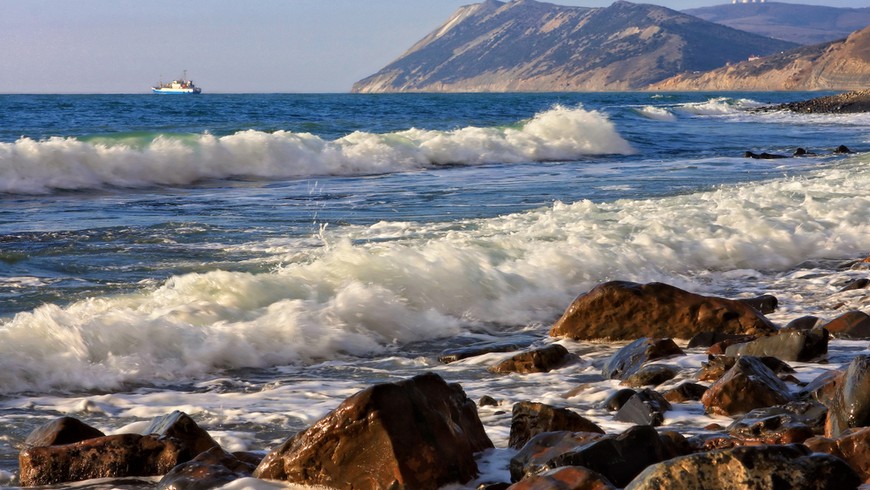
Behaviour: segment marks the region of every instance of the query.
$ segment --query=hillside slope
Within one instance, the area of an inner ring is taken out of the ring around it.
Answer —
[[[709,22],[662,7],[618,1],[607,8],[568,7],[527,0],[504,2],[488,0],[461,8],[444,24],[417,43],[399,58],[375,74],[354,84],[353,92],[596,91],[635,90],[685,71],[705,71],[758,54],[767,54],[793,48],[794,44],[747,33]]]

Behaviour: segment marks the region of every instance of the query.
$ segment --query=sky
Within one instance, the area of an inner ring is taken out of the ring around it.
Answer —
[[[148,93],[150,85],[180,77],[184,70],[205,93],[270,92],[329,93],[348,92],[354,82],[376,72],[448,19],[457,8],[478,0],[28,0],[0,0],[0,93]],[[727,3],[731,0],[632,0],[636,3],[651,3],[679,10]],[[868,0],[778,0],[787,2],[842,7],[867,7]],[[609,6],[613,0],[550,0],[555,4],[594,7]]]

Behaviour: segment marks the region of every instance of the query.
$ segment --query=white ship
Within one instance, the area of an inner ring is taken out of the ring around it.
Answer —
[[[187,79],[187,73],[185,69],[182,78],[166,83],[161,82],[152,87],[152,92],[158,94],[201,94],[201,88],[197,87],[192,80]]]

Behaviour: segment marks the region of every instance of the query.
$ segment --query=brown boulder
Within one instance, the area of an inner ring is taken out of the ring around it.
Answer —
[[[557,344],[553,344],[543,348],[529,350],[515,355],[508,359],[501,362],[490,368],[491,372],[503,374],[510,373],[536,373],[547,372],[560,367],[574,359],[564,346]]]
[[[850,363],[841,378],[834,378],[833,392],[827,401],[823,401],[828,407],[828,416],[825,429],[825,435],[829,437],[836,437],[849,428],[870,426],[870,356],[864,355],[857,355]]]
[[[161,438],[170,437],[190,448],[193,454],[196,455],[220,446],[204,429],[200,428],[192,418],[185,413],[177,410],[169,414],[163,416],[159,416],[153,419],[148,428],[142,432],[146,435],[152,434]]]
[[[870,339],[870,315],[858,310],[845,313],[825,324],[822,327],[830,332],[833,337],[845,339]]]
[[[762,334],[775,331],[775,327],[760,313],[752,307],[737,301],[722,298],[697,295],[663,283],[640,284],[629,282],[616,281],[602,284],[576,298],[550,330],[550,335],[556,337],[566,337],[578,340],[607,339],[614,340],[628,340],[643,337],[689,339],[700,332],[711,331],[738,334]]]
[[[792,401],[793,397],[785,383],[776,377],[775,373],[766,366],[757,358],[746,356],[737,359],[733,367],[718,380],[712,384],[702,397],[701,401],[707,412],[727,416],[745,413],[757,408],[779,405]]]
[[[513,409],[509,440],[509,447],[518,449],[525,445],[531,438],[540,433],[556,431],[589,432],[604,434],[604,430],[597,425],[573,411],[563,408],[559,408],[544,404],[524,401],[514,404]]]
[[[805,445],[815,452],[830,454],[840,458],[847,462],[852,469],[856,471],[862,480],[866,481],[870,480],[870,426],[845,430],[838,438],[814,437],[804,441]]]
[[[193,460],[178,465],[171,469],[158,483],[158,490],[206,490],[218,487],[238,479],[251,476],[256,466],[242,460],[218,447],[214,447],[196,456]]]
[[[748,342],[732,345],[726,348],[725,355],[734,357],[744,355],[761,357],[766,356],[773,357],[785,361],[811,362],[827,355],[828,337],[828,331],[824,329],[815,329],[813,330],[780,330],[774,335],[764,336]]]
[[[540,473],[548,462],[559,456],[577,448],[605,438],[613,437],[598,433],[559,431],[554,432],[545,432],[532,437],[510,461],[509,466],[512,481],[516,482],[522,480],[525,476]]]
[[[88,439],[83,441],[70,444],[50,446],[29,447],[22,450],[19,457],[20,482],[24,486],[51,485],[66,482],[82,481],[97,478],[108,478],[138,476],[152,476],[163,475],[178,464],[189,460],[194,456],[188,448],[178,444],[171,438],[161,439],[154,435],[122,434]]]
[[[435,489],[452,482],[466,483],[478,474],[474,453],[493,447],[478,417],[476,407],[459,385],[446,383],[438,374],[428,373],[398,382],[374,385],[348,398],[338,407],[312,426],[291,438],[267,455],[253,475],[258,478],[284,480],[295,483],[343,488],[390,489]]]
[[[668,338],[653,339],[645,338],[640,338],[619,349],[605,364],[602,369],[602,375],[606,378],[623,380],[636,373],[646,362],[676,356],[685,356],[684,351],[678,347],[672,339]]]
[[[668,488],[678,488],[682,490],[768,490],[791,489],[856,489],[861,482],[856,473],[841,459],[825,454],[812,453],[808,448],[797,444],[785,445],[767,445],[738,447],[678,457],[650,466],[626,486],[624,490],[658,490]]]
[[[37,447],[70,444],[89,439],[106,436],[103,432],[75,418],[71,417],[65,416],[53,420],[37,428],[28,436],[24,442],[24,447]]]
[[[604,476],[586,468],[577,466],[567,466],[553,469],[525,479],[508,487],[508,490],[617,490]]]

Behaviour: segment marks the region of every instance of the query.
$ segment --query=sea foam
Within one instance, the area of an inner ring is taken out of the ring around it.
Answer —
[[[186,137],[163,135],[135,144],[124,137],[110,143],[107,138],[82,139],[54,137],[39,141],[24,137],[13,143],[0,143],[0,193],[47,193],[56,190],[94,189],[107,186],[142,187],[157,185],[181,185],[210,180],[236,178],[281,179],[329,175],[362,175],[409,171],[444,165],[471,165],[544,161],[575,160],[590,155],[633,153],[632,149],[604,114],[575,107],[555,106],[513,127],[466,127],[450,131],[415,129],[383,134],[356,131],[336,140],[326,140],[314,134],[284,131],[268,132],[249,130],[222,137],[206,134]]]
[[[450,224],[382,223],[322,230],[323,245],[275,258],[285,264],[268,273],[217,271],[180,275],[136,293],[76,302],[67,306],[45,305],[1,322],[0,335],[0,394],[32,390],[106,388],[130,382],[190,379],[227,368],[303,365],[329,360],[383,354],[414,341],[450,337],[473,331],[513,331],[545,324],[558,317],[574,296],[605,280],[664,281],[699,292],[746,291],[747,281],[757,288],[774,285],[779,289],[827,287],[789,275],[802,260],[856,256],[866,252],[866,239],[870,234],[870,177],[865,156],[857,156],[806,176],[724,187],[705,192],[654,199],[564,203],[522,213]],[[811,294],[789,292],[812,309]],[[784,305],[787,311],[800,314],[800,306]]]

